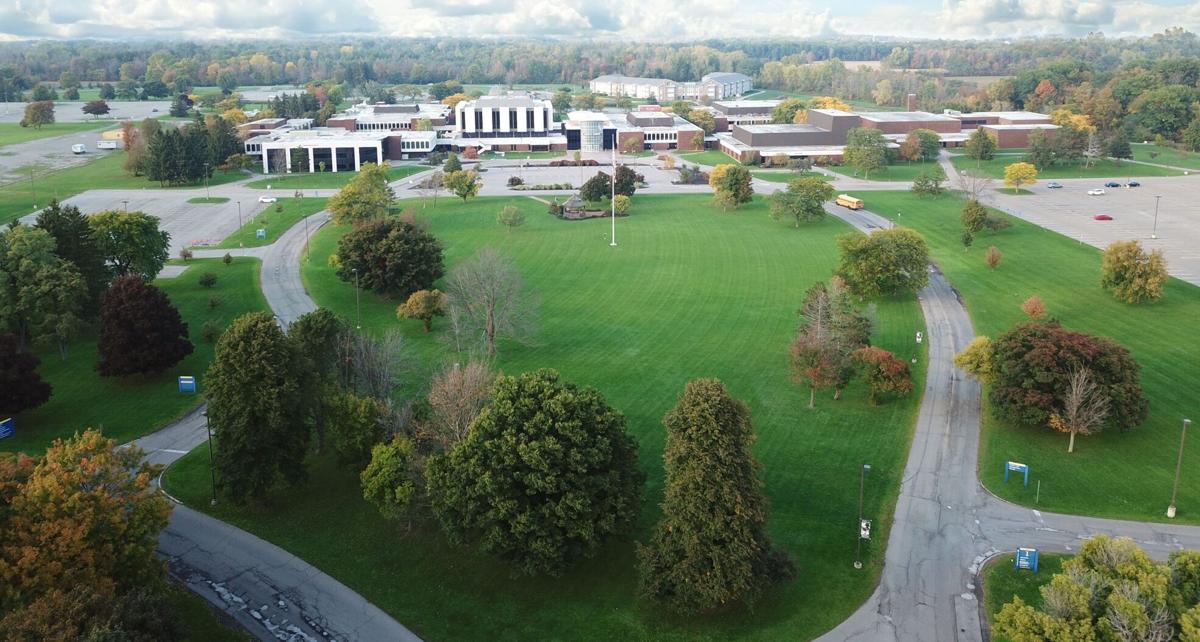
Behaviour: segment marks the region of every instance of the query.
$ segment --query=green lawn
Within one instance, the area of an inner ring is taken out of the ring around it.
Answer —
[[[1119,180],[1130,177],[1161,176],[1180,176],[1183,172],[1163,167],[1125,162],[1120,164],[1108,159],[1101,159],[1092,168],[1085,168],[1080,165],[1057,165],[1038,171],[1038,180],[1055,179],[1084,178],[1113,179]],[[959,171],[978,168],[991,177],[1003,180],[1005,167],[1016,162],[1023,162],[1024,155],[1012,155],[997,155],[989,161],[977,161],[962,155],[951,156],[951,162]]]
[[[1053,575],[1061,571],[1062,563],[1070,557],[1063,555],[1041,553],[1039,557],[1039,569],[1037,573],[1027,570],[1017,570],[1014,565],[1014,553],[996,558],[983,570],[984,580],[985,611],[989,624],[994,624],[994,619],[1004,605],[1012,601],[1014,597],[1020,597],[1025,603],[1038,607],[1042,607],[1041,587],[1049,583]],[[1008,642],[1007,638],[993,636],[994,642]]]
[[[344,186],[358,173],[351,171],[340,171],[338,172],[327,172],[286,174],[274,175],[248,182],[247,187],[258,189],[293,190],[304,189],[336,189]],[[388,171],[389,181],[395,181],[431,169],[425,166],[410,166],[391,167]]]
[[[248,642],[251,638],[246,632],[226,625],[204,598],[179,585],[172,584],[169,595],[172,609],[182,624],[184,632],[183,642]]]
[[[816,94],[808,94],[770,89],[753,89],[741,98],[748,100],[768,100],[781,99],[789,97],[797,97],[809,102]],[[872,101],[860,100],[851,100],[841,99],[853,109],[861,111],[901,111],[903,107],[891,106],[880,106]]]
[[[557,151],[540,151],[520,152],[514,151],[504,152],[504,156],[491,152],[486,152],[479,155],[479,160],[496,160],[500,159],[511,160],[554,159],[565,157],[568,152],[555,150]]]
[[[258,247],[272,244],[287,230],[308,216],[324,209],[328,199],[324,198],[306,197],[304,198],[281,198],[276,204],[268,204],[264,210],[255,217],[245,222],[241,228],[213,247],[217,249],[230,249],[242,247]],[[267,233],[265,238],[258,238],[256,234],[258,229],[265,229]],[[276,206],[282,206],[282,212],[276,212]]]
[[[1185,151],[1153,144],[1131,144],[1134,160],[1186,168],[1200,170],[1200,153]]]
[[[231,199],[228,197],[196,197],[187,200],[187,202],[191,204],[222,204],[227,202]]]
[[[1043,299],[1050,317],[1059,319],[1065,327],[1112,338],[1128,348],[1141,365],[1142,384],[1150,402],[1150,416],[1144,424],[1126,433],[1115,430],[1077,439],[1075,454],[1066,454],[1067,436],[1044,428],[1014,426],[986,417],[980,459],[982,482],[1003,499],[1033,506],[1037,480],[1041,481],[1039,509],[1141,520],[1162,520],[1169,503],[1182,418],[1196,415],[1196,390],[1200,344],[1188,338],[1200,315],[1200,288],[1172,278],[1163,301],[1134,307],[1116,300],[1099,286],[1101,252],[1093,248],[1013,217],[1013,227],[998,233],[983,232],[965,252],[960,242],[960,201],[952,195],[923,200],[905,192],[873,192],[865,199],[868,209],[897,220],[922,232],[943,271],[960,292],[971,314],[977,333],[994,337],[1025,317],[1018,306],[1034,293]],[[1200,447],[1186,451],[1177,521],[1200,523],[1200,473]],[[1030,486],[1003,481],[1003,465],[1008,459],[1030,465]],[[994,272],[986,267],[983,254],[993,244],[1004,253],[1002,264]]]
[[[922,171],[927,172],[937,165],[937,161],[913,162],[901,161],[887,166],[883,169],[870,172],[866,179],[874,181],[901,182],[913,182]],[[827,169],[848,177],[855,177],[856,169],[849,165],[829,165]],[[857,178],[864,178],[859,171]]]
[[[129,175],[121,168],[125,152],[117,151],[108,153],[83,165],[46,173],[35,172],[32,183],[27,177],[18,182],[0,186],[0,225],[35,211],[34,205],[44,207],[51,198],[65,199],[90,189],[102,189],[139,188],[158,189],[160,185],[143,177]],[[218,172],[214,173],[209,182],[210,187],[239,180],[245,176],[238,172]],[[203,183],[196,185],[185,185],[170,189],[203,189]]]
[[[199,403],[198,396],[177,393],[177,376],[194,375],[203,386],[203,376],[212,357],[214,345],[204,340],[201,333],[205,322],[211,320],[222,329],[238,316],[247,312],[268,309],[258,283],[260,263],[257,259],[238,257],[228,267],[216,259],[192,261],[192,267],[176,279],[161,279],[156,282],[169,296],[188,326],[195,351],[179,364],[158,375],[103,378],[96,373],[94,367],[98,360],[96,331],[90,331],[71,345],[69,359],[63,362],[56,348],[44,349],[38,353],[42,360],[39,372],[54,387],[51,399],[41,407],[16,415],[17,431],[15,436],[0,442],[0,450],[39,452],[53,440],[89,427],[102,427],[104,433],[121,443],[154,431]],[[202,288],[197,281],[203,272],[214,272],[218,277],[218,283],[211,289]],[[220,305],[210,310],[211,297],[220,297]]]
[[[711,167],[724,164],[739,164],[737,160],[722,152],[714,150],[707,150],[707,151],[680,153],[677,155],[683,160],[690,164],[697,164]]]
[[[853,230],[833,217],[796,231],[788,221],[770,221],[763,198],[730,215],[715,211],[708,196],[636,196],[632,216],[618,221],[618,248],[608,246],[608,220],[562,221],[546,215],[544,204],[527,199],[479,199],[464,205],[445,198],[429,215],[434,233],[444,240],[450,266],[485,244],[513,256],[541,303],[537,346],[502,345],[497,367],[509,373],[554,366],[570,381],[596,386],[625,417],[640,446],[640,464],[650,477],[635,538],[644,541],[657,517],[662,488],[663,417],[689,378],[719,376],[752,408],[766,489],[771,499],[771,535],[798,559],[799,577],[775,590],[751,613],[736,612],[719,617],[673,618],[637,598],[633,543],[616,541],[594,559],[558,579],[512,578],[509,567],[449,546],[427,525],[408,535],[384,523],[362,499],[355,471],[326,458],[316,460],[303,490],[279,494],[270,510],[218,506],[213,514],[291,550],[357,590],[428,640],[628,639],[685,640],[800,640],[814,637],[847,617],[875,588],[883,557],[879,543],[866,547],[867,571],[852,569],[860,465],[874,466],[866,487],[866,510],[881,530],[873,542],[885,543],[920,395],[871,408],[857,383],[836,403],[824,392],[815,411],[806,409],[807,393],[790,382],[786,356],[803,293],[814,281],[828,278],[836,261],[835,237]],[[411,388],[422,386],[429,368],[454,358],[439,339],[446,327],[442,320],[428,336],[416,324],[395,320],[396,302],[364,292],[361,323],[371,333],[398,327],[407,336],[414,365],[406,380]],[[303,275],[313,299],[355,321],[355,288],[335,278],[327,260],[344,228],[328,227],[318,234]],[[911,338],[924,324],[914,299],[874,301],[875,343],[917,360],[918,391],[925,357]],[[201,510],[209,510],[207,456],[201,448],[168,470],[166,483],[173,494]],[[495,223],[495,211],[511,201],[527,211],[527,224],[510,234]]]
[[[827,174],[816,172],[808,172],[801,174],[787,170],[751,170],[751,174],[756,178],[770,182],[787,183],[796,178],[805,177],[815,177],[827,181],[831,181],[835,179]]]
[[[40,128],[22,127],[17,123],[0,123],[0,147],[50,137],[110,128],[114,125],[114,120],[93,122],[68,122],[46,125]],[[89,152],[96,151],[89,148]]]

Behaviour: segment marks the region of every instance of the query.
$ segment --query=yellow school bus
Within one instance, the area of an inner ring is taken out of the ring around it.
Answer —
[[[837,195],[835,202],[838,205],[855,210],[863,209],[864,203],[861,199],[845,194]]]

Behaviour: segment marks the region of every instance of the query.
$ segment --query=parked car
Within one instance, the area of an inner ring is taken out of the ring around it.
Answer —
[[[1114,220],[1112,216],[1105,214],[1098,214],[1093,217],[1094,220],[1101,221],[1109,221]]]
[[[1140,187],[1141,183],[1135,180],[1129,180],[1125,185],[1125,187],[1129,188],[1133,188]]]
[[[1112,188],[1122,187],[1121,186],[1121,184],[1117,182],[1114,181],[1110,181],[1105,183],[1105,187]]]
[[[272,196],[260,196],[257,202],[264,203],[276,203],[278,199]]]
[[[82,154],[86,153],[86,149],[85,145],[81,144],[74,144],[71,148],[72,154]]]
[[[1095,196],[1096,195],[1104,195],[1106,190],[1097,188],[1095,189],[1088,190],[1087,194]]]
[[[1047,188],[1052,189],[1058,189],[1063,187],[1063,185],[1062,184],[1055,181],[1052,181],[1047,184]]]

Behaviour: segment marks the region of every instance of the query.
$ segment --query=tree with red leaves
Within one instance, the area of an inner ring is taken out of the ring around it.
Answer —
[[[128,275],[115,279],[102,297],[101,304],[99,347],[100,360],[95,369],[103,376],[119,376],[160,372],[173,366],[192,353],[194,348],[188,337],[188,328],[164,292],[135,275]]]
[[[895,357],[892,352],[876,347],[864,347],[854,353],[854,361],[864,368],[864,380],[869,388],[869,401],[871,405],[877,405],[882,394],[893,394],[899,396],[910,394],[914,388],[908,363]]]
[[[39,358],[21,350],[16,336],[10,333],[2,333],[0,337],[0,419],[8,418],[24,410],[39,406],[50,398],[52,389],[50,385],[42,380],[36,369],[40,362]]]

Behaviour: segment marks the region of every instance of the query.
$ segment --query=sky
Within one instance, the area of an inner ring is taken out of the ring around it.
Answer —
[[[1173,26],[1200,33],[1200,0],[765,0],[254,0],[0,0],[0,39],[59,38],[277,38],[338,35],[494,37],[503,36],[593,37],[611,39],[674,41],[722,37],[760,37],[803,38],[864,35],[921,38],[1010,38],[1054,35],[1079,36],[1098,31],[1110,36],[1148,35]]]

